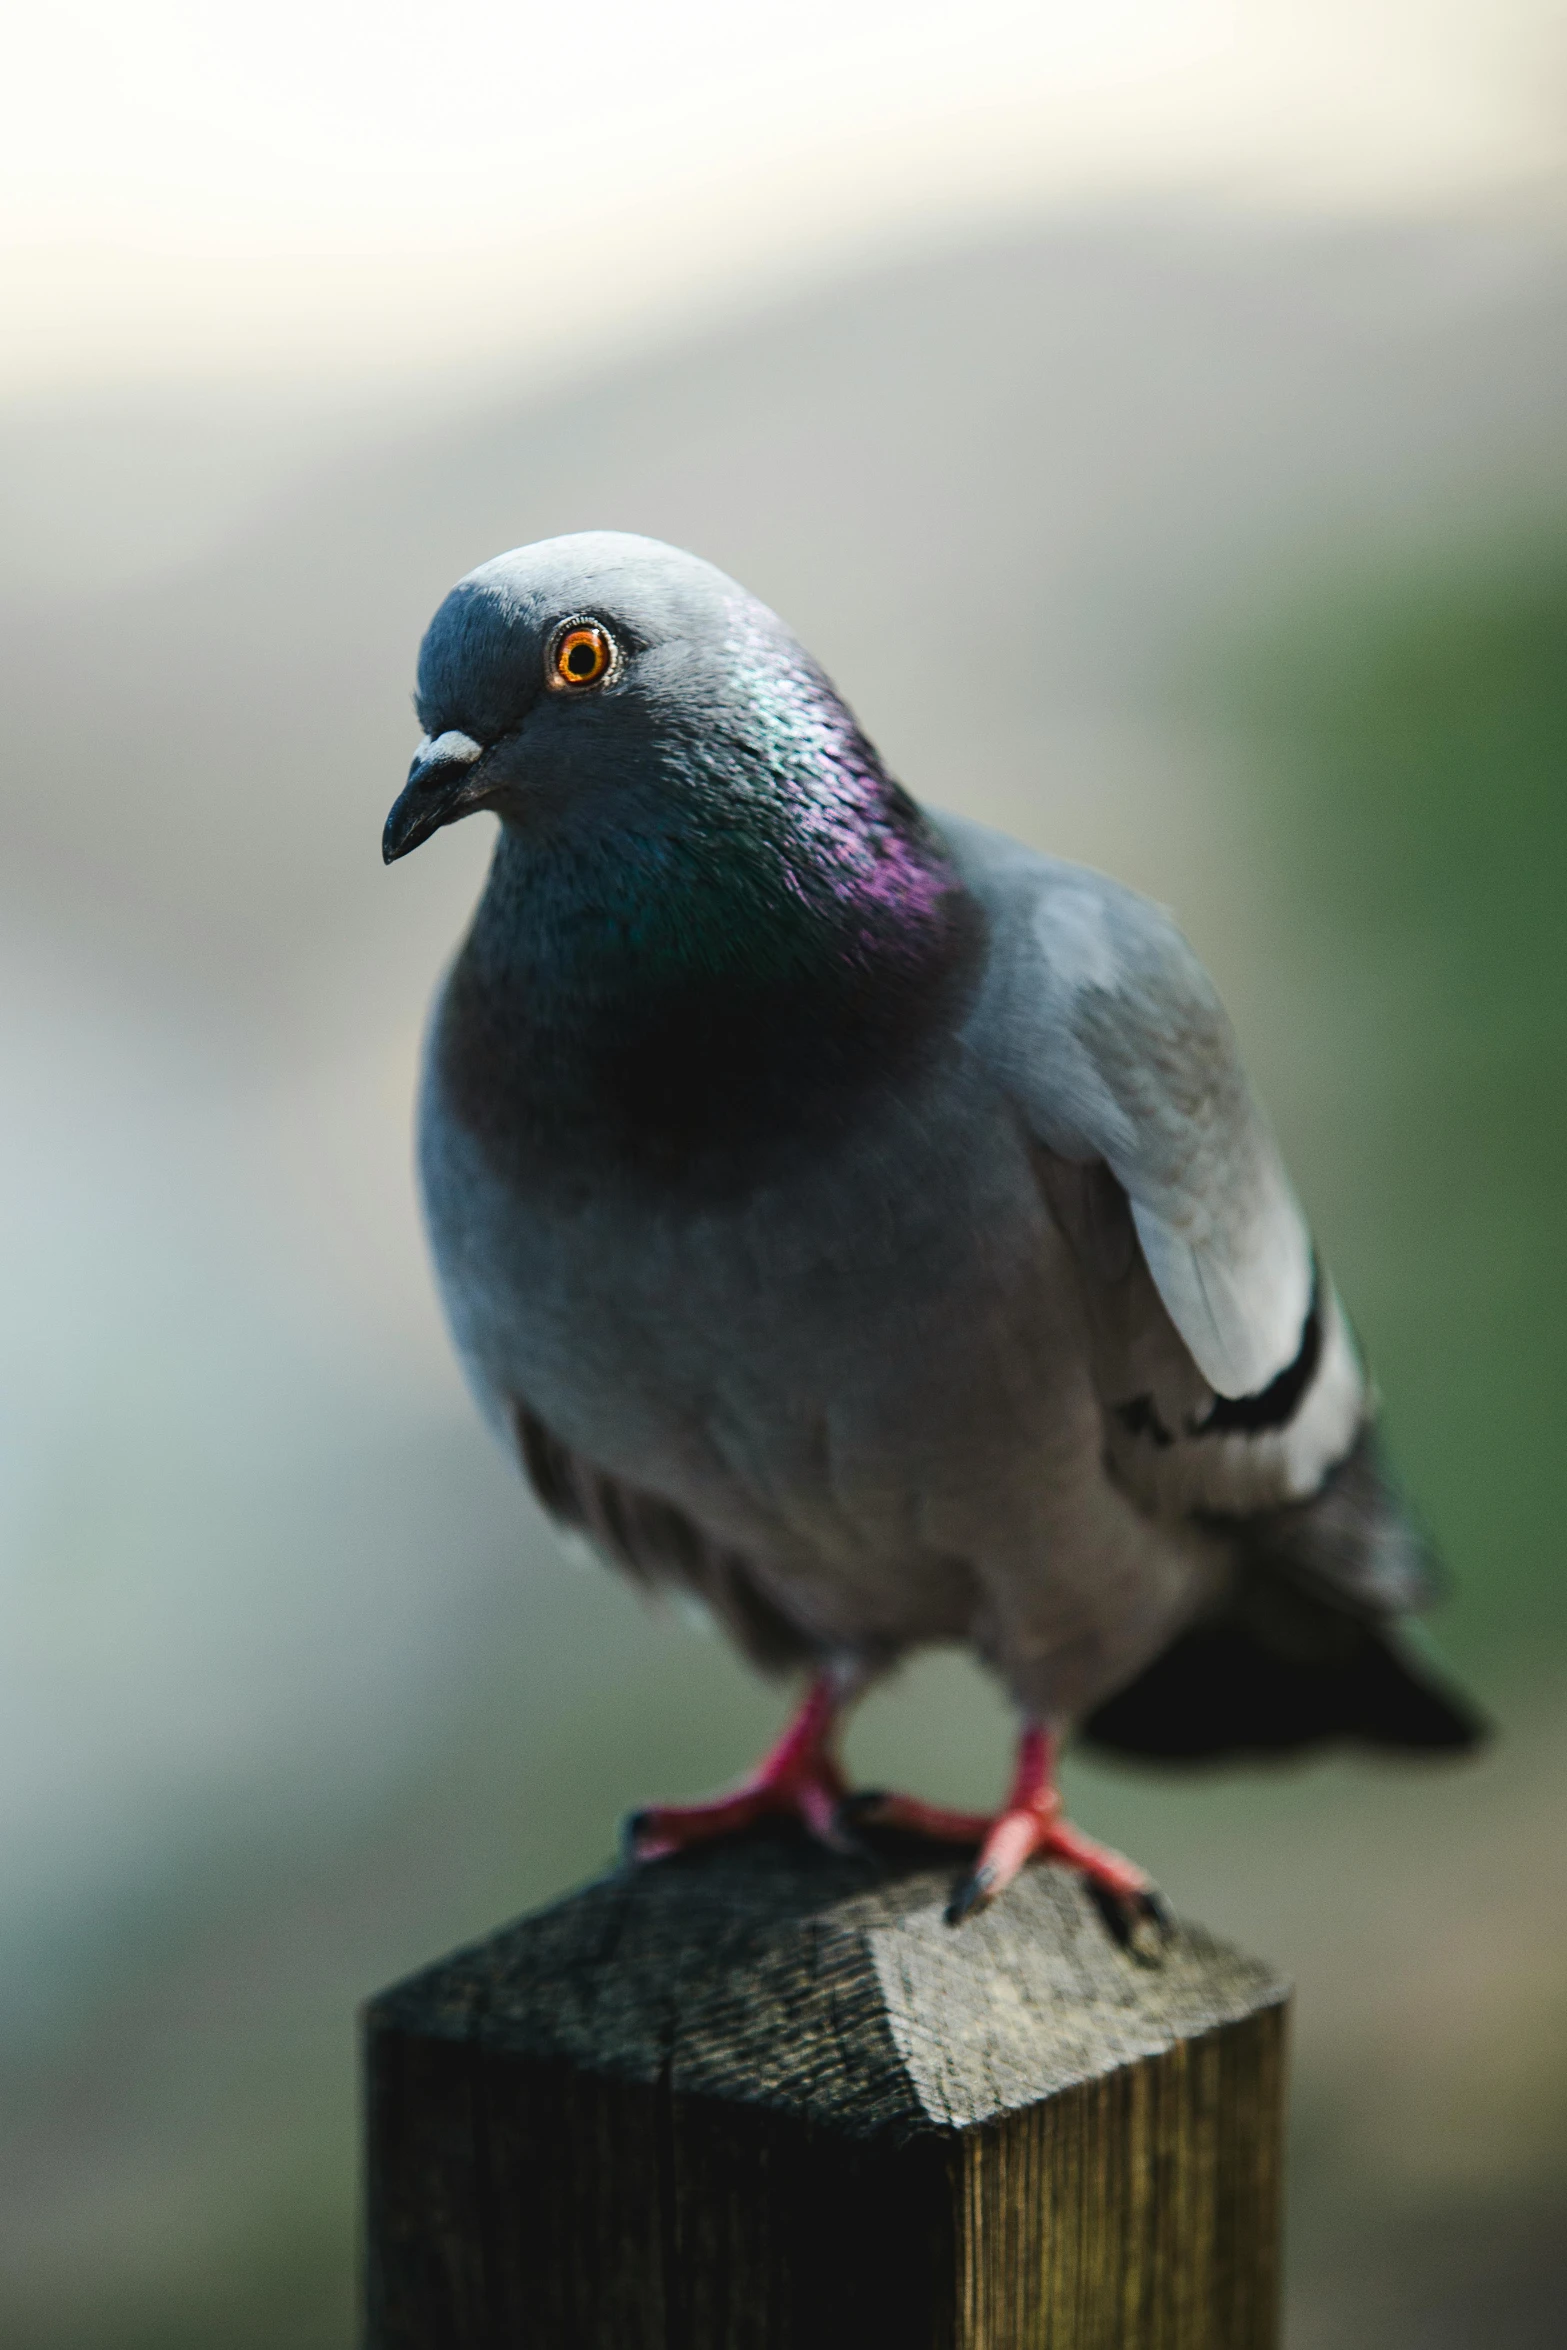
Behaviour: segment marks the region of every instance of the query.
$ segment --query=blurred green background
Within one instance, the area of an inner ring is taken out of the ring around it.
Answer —
[[[337,2350],[353,2338],[354,2006],[373,1988],[599,1867],[628,1805],[734,1776],[785,1703],[698,1631],[565,1555],[477,1428],[438,1326],[412,1200],[407,1129],[422,1008],[479,883],[487,842],[469,825],[387,875],[378,832],[413,745],[408,693],[419,631],[452,578],[506,544],[595,524],[646,530],[698,548],[776,605],[823,659],[910,788],[1109,869],[1173,906],[1218,979],[1380,1383],[1395,1451],[1453,1571],[1432,1636],[1500,1724],[1493,1750],[1463,1769],[1355,1762],[1171,1781],[1073,1764],[1076,1816],[1153,1867],[1179,1907],[1264,1952],[1297,1980],[1289,2350],[1554,2346],[1567,2300],[1566,1583],[1558,1571],[1565,1250],[1560,1221],[1567,874],[1567,257],[1553,190],[1477,198],[1454,163],[1440,201],[1261,202],[1236,186],[1009,191],[982,220],[952,201],[873,254],[830,234],[800,281],[742,273],[706,309],[657,304],[602,344],[540,341],[525,275],[505,279],[515,337],[429,367],[284,360],[82,367],[0,399],[0,547],[9,833],[0,879],[8,1308],[0,1374],[0,2340],[23,2350]],[[856,1772],[956,1800],[990,1800],[1007,1766],[1005,1708],[963,1658],[934,1656],[870,1699],[850,1738]],[[976,618],[1013,658],[976,701],[960,651]]]

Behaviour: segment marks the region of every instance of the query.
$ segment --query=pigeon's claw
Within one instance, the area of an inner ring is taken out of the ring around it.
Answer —
[[[845,1854],[859,1850],[847,1825],[847,1785],[831,1745],[841,1698],[837,1684],[826,1674],[813,1682],[802,1706],[778,1743],[736,1789],[693,1803],[646,1806],[628,1816],[621,1840],[628,1861],[652,1862],[717,1838],[737,1834],[767,1818],[794,1817],[822,1844]]]
[[[914,1797],[881,1791],[850,1792],[835,1753],[835,1734],[843,1697],[842,1685],[825,1673],[813,1682],[797,1714],[772,1750],[737,1788],[694,1803],[646,1806],[630,1815],[622,1832],[625,1857],[633,1863],[653,1862],[777,1817],[795,1818],[820,1842],[839,1853],[859,1853],[858,1829],[885,1830],[978,1849],[974,1865],[956,1886],[944,1914],[953,1926],[992,1903],[1034,1857],[1061,1861],[1081,1874],[1115,1941],[1143,1963],[1157,1963],[1174,1927],[1147,1873],[1121,1855],[1090,1840],[1064,1818],[1054,1780],[1056,1742],[1040,1725],[1029,1725],[1021,1737],[1013,1782],[1005,1805],[996,1816],[935,1805]]]
[[[764,1819],[792,1816],[800,1820],[815,1839],[832,1849],[847,1853],[859,1848],[838,1818],[844,1789],[833,1773],[825,1771],[819,1776],[767,1782],[754,1777],[729,1793],[690,1803],[646,1806],[628,1815],[623,1827],[623,1850],[628,1861],[647,1862],[661,1859],[701,1843],[743,1832]]]
[[[667,1857],[692,1845],[742,1832],[772,1808],[763,1792],[747,1785],[730,1793],[687,1805],[650,1805],[632,1812],[623,1823],[622,1844],[626,1859],[636,1862],[646,1862]]]
[[[1047,1785],[1012,1803],[985,1827],[976,1864],[955,1889],[946,1912],[947,1923],[955,1925],[987,1905],[1009,1886],[1030,1858],[1062,1861],[1081,1875],[1115,1939],[1137,1957],[1155,1956],[1171,1924],[1161,1899],[1145,1872],[1121,1855],[1090,1840],[1059,1814],[1060,1797]]]
[[[991,1825],[990,1815],[935,1805],[914,1797],[882,1790],[859,1790],[847,1796],[840,1808],[840,1819],[851,1826],[901,1833],[942,1842],[982,1845]]]
[[[1090,1877],[1087,1888],[1111,1936],[1134,1959],[1147,1966],[1159,1966],[1176,1931],[1174,1918],[1159,1892],[1151,1886],[1133,1895],[1119,1894]]]
[[[972,1870],[957,1884],[946,1910],[946,1921],[954,1926],[989,1904],[1010,1885],[1030,1858],[1050,1853],[1060,1799],[1048,1784],[1019,1801],[1017,1797],[983,1829],[979,1856]]]
[[[958,1925],[999,1896],[1033,1857],[1057,1860],[1076,1870],[1083,1878],[1116,1941],[1138,1958],[1155,1964],[1174,1926],[1147,1874],[1123,1856],[1090,1840],[1061,1815],[1061,1800],[1054,1783],[1055,1742],[1041,1727],[1031,1724],[1020,1740],[1013,1784],[1003,1810],[993,1816],[939,1807],[909,1796],[872,1790],[846,1798],[839,1816],[869,1829],[885,1829],[978,1848],[974,1865],[955,1887],[945,1913],[948,1924]]]

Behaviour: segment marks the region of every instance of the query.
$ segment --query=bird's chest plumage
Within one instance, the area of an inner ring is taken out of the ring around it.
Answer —
[[[421,1154],[430,1226],[447,1306],[472,1379],[500,1425],[523,1403],[577,1454],[689,1511],[709,1530],[750,1550],[887,1562],[961,1546],[977,1518],[1004,1519],[1012,1489],[1038,1479],[1052,1440],[1079,1439],[1088,1398],[1076,1291],[1014,1120],[986,1074],[959,1044],[800,1141],[753,1154],[727,1181],[653,1178],[570,1151],[511,1160],[453,1110],[437,1053],[427,1076]]]

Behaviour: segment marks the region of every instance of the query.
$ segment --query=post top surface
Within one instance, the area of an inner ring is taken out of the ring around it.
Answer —
[[[676,2092],[767,2105],[852,2134],[970,2128],[1280,2002],[1287,1988],[1272,1970],[1183,1923],[1159,1967],[1143,1966],[1116,1947],[1078,1879],[1059,1865],[1033,1865],[992,1909],[953,1929],[943,1921],[953,1866],[933,1864],[929,1847],[899,1856],[837,1857],[783,1832],[755,1835],[600,1879],[384,1992],[368,2009],[368,2029],[472,2040],[492,2053],[565,2061],[594,2072],[651,2083],[667,2073]]]

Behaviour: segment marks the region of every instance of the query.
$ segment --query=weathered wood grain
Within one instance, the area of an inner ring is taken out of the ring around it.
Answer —
[[[1285,1989],[1266,1968],[1184,1926],[1158,1969],[1119,1952],[1074,1877],[1038,1866],[991,1911],[954,1930],[942,1921],[952,1873],[928,1855],[840,1860],[783,1834],[738,1842],[605,1879],[387,1991],[367,2010],[367,2350],[837,2350],[885,2343],[926,2350],[1263,2350],[1275,2343]]]

